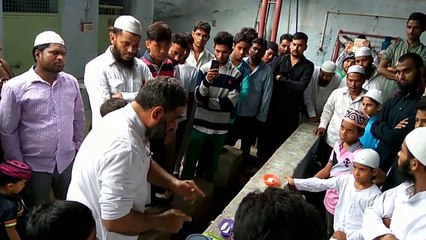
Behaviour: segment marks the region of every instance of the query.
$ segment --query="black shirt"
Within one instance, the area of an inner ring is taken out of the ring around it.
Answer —
[[[21,238],[24,239],[25,229],[27,217],[25,208],[20,197],[18,196],[13,196],[5,195],[0,193],[0,240],[8,240],[9,238],[6,231],[6,227],[11,227],[15,226],[16,229]]]

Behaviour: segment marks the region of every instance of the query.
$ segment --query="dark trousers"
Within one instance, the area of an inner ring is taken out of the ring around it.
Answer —
[[[246,160],[249,158],[251,146],[254,145],[260,129],[262,128],[262,123],[254,117],[243,117],[237,115],[235,121],[231,126],[226,136],[225,141],[226,145],[234,146],[237,140],[241,138],[241,151],[242,149],[244,159]]]

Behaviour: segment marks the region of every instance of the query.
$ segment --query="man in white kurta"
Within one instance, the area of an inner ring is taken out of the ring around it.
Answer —
[[[366,209],[362,229],[363,236],[365,240],[382,239],[390,239],[409,240],[426,239],[426,169],[426,127],[421,127],[415,129],[407,135],[399,153],[398,166],[402,173],[408,179],[396,187],[384,192],[375,202],[374,205]]]

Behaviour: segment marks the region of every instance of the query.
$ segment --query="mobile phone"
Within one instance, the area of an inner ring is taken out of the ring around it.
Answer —
[[[219,69],[220,63],[218,60],[212,60],[210,69]]]

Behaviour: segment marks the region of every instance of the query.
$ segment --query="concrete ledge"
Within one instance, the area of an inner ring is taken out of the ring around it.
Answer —
[[[220,233],[217,226],[224,218],[233,218],[240,202],[247,194],[256,190],[263,191],[266,187],[263,182],[262,178],[265,173],[273,173],[280,177],[281,187],[286,184],[285,175],[291,176],[294,170],[302,159],[304,158],[317,139],[317,137],[312,133],[316,126],[308,123],[302,123],[299,127],[290,137],[274,154],[265,164],[250,180],[239,193],[205,231],[220,236]]]

